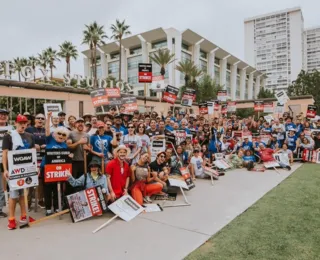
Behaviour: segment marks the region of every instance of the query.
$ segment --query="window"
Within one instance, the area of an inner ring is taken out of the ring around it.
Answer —
[[[133,55],[142,53],[142,48],[141,47],[137,47],[137,48],[130,49],[130,55]]]
[[[128,70],[135,69],[139,68],[138,67],[138,64],[142,62],[142,55],[140,55],[138,56],[132,57],[127,59],[127,62]],[[138,74],[138,71],[137,72]]]
[[[138,96],[144,96],[144,90],[138,90]]]
[[[111,74],[118,73],[119,71],[119,62],[117,61],[113,62],[110,62],[108,65],[108,73]]]
[[[191,55],[182,51],[181,54],[181,61],[187,61],[185,60],[191,61]]]
[[[207,59],[207,53],[201,50],[200,51],[200,57],[204,59]]]
[[[215,64],[220,65],[220,59],[219,58],[215,58]]]
[[[183,42],[181,46],[183,50],[189,51],[189,47],[186,43],[185,45]]]
[[[160,41],[158,42],[152,43],[152,49],[156,49],[164,47],[167,47],[167,40],[162,40],[164,41]]]
[[[201,70],[205,73],[207,73],[207,62],[202,60],[200,60],[200,62]]]
[[[157,96],[157,92],[155,92],[151,90],[149,90],[150,96],[151,97],[156,97]]]

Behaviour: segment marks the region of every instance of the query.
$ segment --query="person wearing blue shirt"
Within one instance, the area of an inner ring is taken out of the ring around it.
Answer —
[[[172,131],[175,129],[170,125],[171,118],[168,116],[167,118],[166,116],[165,123],[165,128],[166,130],[171,132]]]
[[[244,140],[241,146],[241,148],[243,148],[245,150],[253,150],[253,144],[251,141],[250,142],[248,137],[244,137]]]
[[[190,130],[187,128],[188,123],[186,119],[182,119],[184,120],[181,120],[181,124],[180,125],[179,130],[185,130],[186,132],[186,134],[191,134]]]
[[[277,141],[277,135],[275,134],[273,134],[271,138],[272,139],[269,139],[267,147],[273,149],[273,150],[277,149],[281,147],[281,143],[280,143],[278,139]]]
[[[120,115],[116,115],[114,118],[114,126],[111,127],[118,133],[121,133],[122,135],[123,136],[128,134],[128,132],[127,128],[123,127],[122,124],[122,120]]]
[[[97,133],[91,136],[90,139],[90,144],[92,147],[92,152],[93,156],[92,160],[100,161],[103,157],[104,158],[104,162],[105,164],[109,161],[108,153],[110,150],[111,146],[116,146],[117,144],[116,133],[114,129],[110,130],[113,132],[113,137],[110,136],[105,134],[105,125],[102,121],[98,121],[97,124],[97,129],[98,127]],[[103,146],[102,148],[102,144],[103,142]]]
[[[287,145],[289,150],[293,151],[292,152],[296,150],[296,142],[298,138],[297,137],[295,133],[296,130],[295,129],[291,129],[289,132],[288,136],[287,134],[286,143]]]
[[[285,127],[287,132],[288,131],[291,129],[296,129],[296,125],[292,122],[292,118],[290,117],[288,117],[286,121]]]

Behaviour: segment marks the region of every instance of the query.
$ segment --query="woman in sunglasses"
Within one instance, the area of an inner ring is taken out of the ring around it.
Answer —
[[[51,134],[50,129],[50,123],[52,115],[52,112],[48,112],[47,116],[48,116],[46,123],[45,129],[46,139],[46,149],[68,149],[66,142],[67,138],[69,134],[69,130],[64,127],[59,127],[55,129]],[[52,214],[52,200],[53,204],[54,211],[58,211],[58,197],[57,184],[53,182],[54,183],[48,182],[50,183],[44,183],[44,191],[45,201],[46,215],[48,216]],[[40,172],[44,180],[44,175],[45,157],[43,157],[40,167]],[[73,154],[70,154],[70,157],[73,157]]]
[[[125,145],[128,149],[129,147],[131,151],[130,155],[127,156],[127,160],[129,164],[129,165],[137,163],[137,162],[139,159],[139,155],[141,151],[142,144],[141,140],[139,136],[135,134],[135,128],[133,124],[134,123],[129,123],[128,126],[128,134],[123,136],[120,141],[120,145]]]
[[[155,173],[151,174],[150,169],[148,166],[149,156],[147,152],[141,154],[139,161],[136,164],[131,166],[131,180],[133,184],[130,188],[133,199],[137,201],[141,206],[143,202],[150,203],[153,201],[149,197],[155,194],[161,193],[163,186],[160,182],[157,182],[157,174]]]
[[[147,152],[149,155],[149,160],[151,157],[151,144],[149,136],[145,134],[146,128],[144,124],[143,123],[139,123],[136,130],[138,136],[140,137],[142,146],[141,147],[141,154]]]

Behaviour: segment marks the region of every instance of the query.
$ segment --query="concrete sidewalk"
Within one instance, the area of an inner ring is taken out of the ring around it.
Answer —
[[[286,170],[279,170],[280,174],[274,171],[258,172],[249,172],[245,170],[234,170],[229,172],[212,186],[210,180],[197,180],[195,189],[185,192],[192,206],[165,208],[163,212],[151,213],[144,213],[130,222],[116,220],[96,234],[91,232],[113,216],[110,214],[73,224],[69,215],[64,215],[62,220],[56,219],[46,221],[25,229],[11,231],[7,230],[7,219],[0,219],[0,259],[44,259],[48,260],[55,259],[75,259],[79,260],[91,258],[116,259],[181,259],[198,247],[237,216],[243,212],[270,190],[276,186],[298,168],[301,164],[295,164],[290,172]],[[166,206],[172,203],[179,203],[184,200],[180,193],[175,202],[166,202]],[[30,214],[38,219],[43,216],[43,212],[35,214]]]

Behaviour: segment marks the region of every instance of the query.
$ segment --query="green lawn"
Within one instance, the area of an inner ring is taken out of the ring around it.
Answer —
[[[186,259],[239,260],[254,260],[271,259],[280,260],[284,259],[289,260],[320,259],[320,164],[306,164],[301,167],[288,178],[268,193],[255,204],[220,231],[199,248],[190,254]]]

